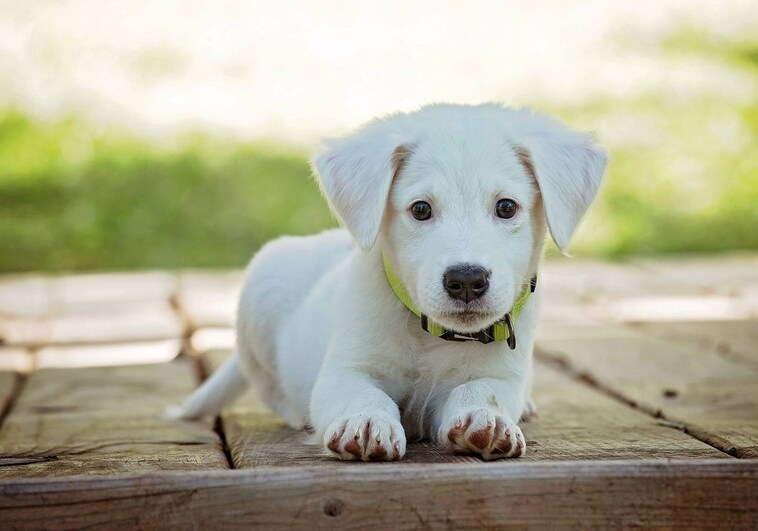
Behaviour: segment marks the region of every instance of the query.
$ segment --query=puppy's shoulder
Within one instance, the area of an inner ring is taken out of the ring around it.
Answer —
[[[327,258],[332,255],[343,255],[353,249],[353,243],[348,233],[343,229],[330,229],[317,234],[304,236],[282,236],[266,243],[260,249],[253,257],[249,267],[254,268],[262,262],[267,262],[271,260],[299,258],[307,257],[312,260],[317,260],[321,256]]]

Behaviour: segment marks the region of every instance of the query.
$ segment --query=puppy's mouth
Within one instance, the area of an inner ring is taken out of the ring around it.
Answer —
[[[478,309],[473,309],[463,308],[465,309],[455,310],[440,313],[436,320],[448,328],[463,333],[472,333],[477,332],[486,328],[501,318],[502,315]]]

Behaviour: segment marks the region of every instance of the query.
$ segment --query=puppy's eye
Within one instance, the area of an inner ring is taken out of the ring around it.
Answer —
[[[432,209],[430,204],[424,201],[417,201],[411,205],[411,213],[416,220],[424,221],[430,219],[432,215]]]
[[[496,213],[498,217],[505,219],[510,219],[515,215],[518,210],[518,204],[514,200],[510,199],[500,199],[496,204]]]

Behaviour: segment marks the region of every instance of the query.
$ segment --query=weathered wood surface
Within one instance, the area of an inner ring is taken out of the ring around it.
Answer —
[[[169,348],[177,352],[176,345],[187,333],[184,323],[172,304],[179,286],[177,276],[166,273],[141,273],[137,274],[97,274],[54,277],[36,277],[24,275],[0,278],[0,369],[28,372],[34,368],[83,366],[167,361],[173,358],[165,352]]]
[[[539,278],[545,287],[542,320],[547,322],[597,324],[610,321],[651,321],[668,320],[746,319],[755,320],[758,316],[758,256],[736,256],[699,259],[638,260],[630,263],[606,263],[583,260],[559,259],[546,263]]]
[[[0,429],[0,477],[41,477],[80,474],[107,474],[164,470],[197,470],[226,469],[228,464],[217,436],[209,424],[172,422],[163,415],[167,407],[177,403],[195,387],[195,369],[189,361],[178,361],[169,364],[104,368],[40,370],[28,377],[14,406]]]
[[[679,343],[688,343],[697,345],[701,348],[712,350],[733,362],[747,365],[758,370],[758,321],[741,320],[729,321],[684,321],[662,322],[635,322],[629,323],[632,327],[642,333],[674,340]]]
[[[704,350],[688,342],[677,342],[643,335],[629,336],[601,339],[554,339],[538,341],[539,356],[610,394],[642,409],[655,416],[659,416],[679,425],[689,433],[736,457],[758,457],[758,371],[733,362],[710,350]]]
[[[0,528],[175,528],[326,527],[369,528],[470,527],[629,527],[633,526],[757,528],[758,512],[758,452],[758,256],[719,259],[650,261],[611,264],[576,260],[548,262],[540,277],[546,293],[538,333],[535,395],[541,416],[523,425],[529,446],[524,459],[487,464],[473,457],[448,455],[427,443],[410,445],[406,460],[398,463],[343,463],[332,460],[264,408],[251,392],[222,415],[215,429],[208,423],[182,423],[165,418],[164,409],[180,404],[200,379],[200,368],[211,371],[233,346],[233,320],[242,274],[197,272],[0,278],[0,366],[22,373],[40,369],[26,376],[0,372]],[[143,366],[73,369],[51,368],[151,362]],[[192,354],[167,363],[181,351]]]
[[[19,317],[0,320],[0,334],[7,345],[32,346],[54,344],[59,345],[93,343],[108,343],[165,339],[181,337],[183,332],[182,324],[168,301],[151,301],[127,306],[102,309],[93,309],[87,312],[53,315],[40,318]]]
[[[607,462],[529,463],[516,460],[469,467],[458,464],[368,464],[358,467],[352,466],[285,468],[222,472],[154,474],[140,476],[0,481],[0,521],[9,528],[80,529],[84,528],[199,529],[335,529],[501,528],[506,527],[565,528],[611,528],[628,527],[754,529],[758,522],[758,461]]]
[[[32,350],[24,347],[10,347],[0,346],[0,371],[13,371],[21,373],[27,373],[32,371],[35,367],[34,356]]]
[[[21,379],[19,375],[9,372],[0,372],[0,414],[5,411],[9,404],[9,401],[13,398],[17,383]]]
[[[178,290],[178,283],[175,274],[160,272],[129,273],[83,274],[68,276],[54,276],[46,277],[31,275],[14,275],[0,278],[0,316],[44,317],[49,316],[83,313],[92,314],[104,309],[109,311],[136,306],[152,301],[165,301]]]
[[[126,363],[133,364],[161,363],[171,361],[179,354],[182,342],[179,338],[155,341],[139,341],[120,343],[71,345],[57,346],[53,345],[40,348],[34,351],[35,366],[39,369],[46,368],[64,368],[110,366],[122,365]]]
[[[522,424],[527,442],[527,453],[522,459],[526,461],[561,460],[683,459],[728,458],[726,454],[639,411],[634,410],[563,375],[543,364],[537,364],[534,395],[541,413],[537,418]],[[289,427],[268,409],[252,392],[247,392],[240,401],[220,415],[235,468],[292,467],[319,464],[332,467],[333,460],[323,454],[320,444],[314,444],[310,435]],[[403,462],[414,463],[454,462],[481,463],[476,457],[452,455],[429,443],[412,443]],[[209,373],[214,370],[228,357],[228,352],[214,351],[206,355],[205,365]]]

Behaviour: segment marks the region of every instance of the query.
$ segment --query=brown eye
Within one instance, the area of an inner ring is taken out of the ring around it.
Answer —
[[[410,210],[414,218],[418,220],[423,221],[430,219],[432,215],[432,209],[430,204],[424,201],[418,201],[413,203]]]
[[[496,213],[498,217],[505,219],[509,219],[513,217],[516,213],[518,209],[518,204],[514,200],[510,199],[502,199],[497,202],[496,207]]]

